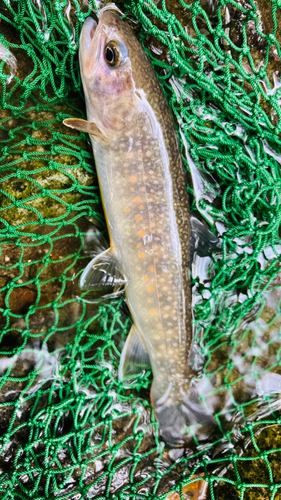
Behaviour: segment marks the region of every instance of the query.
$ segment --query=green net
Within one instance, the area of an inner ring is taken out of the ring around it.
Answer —
[[[212,231],[222,237],[222,251],[193,264],[194,327],[198,362],[209,384],[205,400],[212,403],[218,430],[201,443],[195,429],[190,429],[191,447],[185,454],[170,451],[158,436],[158,425],[150,405],[151,373],[126,385],[119,382],[117,374],[121,350],[131,322],[123,307],[123,298],[95,302],[80,295],[78,280],[93,251],[98,225],[107,237],[89,138],[62,126],[63,118],[85,115],[77,55],[79,34],[84,21],[91,12],[97,13],[100,2],[81,0],[0,0],[0,79],[1,83],[0,128],[1,149],[0,210],[0,490],[2,499],[98,499],[190,498],[193,492],[182,489],[199,475],[210,485],[207,496],[213,499],[281,499],[281,417],[279,400],[281,367],[280,361],[281,291],[280,287],[281,127],[280,38],[281,0],[169,0],[158,2],[139,0],[118,4],[150,57],[178,122],[183,155],[189,178],[188,190],[192,212],[207,221]]]

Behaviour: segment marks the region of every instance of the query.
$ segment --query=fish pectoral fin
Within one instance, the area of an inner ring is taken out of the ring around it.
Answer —
[[[131,329],[124,346],[121,356],[118,375],[119,375],[119,380],[121,381],[132,378],[137,375],[141,374],[143,371],[151,368],[149,357],[144,345],[142,341],[138,330],[136,326],[132,325]]]
[[[78,130],[91,135],[98,142],[102,144],[109,144],[110,140],[102,133],[95,123],[82,119],[78,118],[68,118],[64,120],[63,119],[63,124],[70,128]]]
[[[115,291],[117,291],[126,284],[126,280],[121,271],[120,270],[118,261],[114,253],[110,247],[92,259],[83,272],[80,278],[79,285],[82,290],[102,290],[107,287],[114,287]]]
[[[207,256],[214,251],[216,252],[220,251],[222,247],[221,240],[208,229],[200,220],[193,216],[191,216],[191,228],[190,251],[190,260],[192,264],[194,254],[195,252],[201,257]]]

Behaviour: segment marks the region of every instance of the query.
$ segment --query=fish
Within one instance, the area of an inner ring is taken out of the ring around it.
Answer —
[[[170,447],[184,445],[186,426],[197,422],[207,411],[199,401],[197,391],[192,385],[195,375],[190,359],[192,340],[190,264],[191,219],[187,194],[186,181],[177,132],[173,116],[151,63],[131,29],[111,7],[100,10],[98,24],[91,16],[86,19],[80,35],[79,62],[86,104],[87,120],[72,118],[64,120],[65,125],[89,134],[91,139],[104,211],[110,240],[110,247],[98,255],[88,264],[80,279],[80,287],[84,290],[94,289],[100,285],[124,286],[126,298],[133,324],[121,355],[119,370],[120,381],[142,373],[146,367],[151,367],[153,375],[151,399],[161,436]]]

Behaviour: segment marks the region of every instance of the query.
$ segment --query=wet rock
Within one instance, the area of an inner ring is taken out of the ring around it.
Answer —
[[[280,443],[280,429],[278,425],[264,426],[260,425],[256,425],[253,429],[252,439],[248,433],[248,439],[242,452],[236,458],[233,463],[229,462],[225,471],[221,473],[221,478],[216,487],[216,492],[219,499],[236,499],[241,493],[241,488],[243,485],[244,494],[244,498],[248,500],[261,499],[269,499],[271,495],[269,488],[265,486],[271,483],[277,485],[280,481],[280,452],[278,450]],[[235,485],[235,483],[239,483],[240,487]]]

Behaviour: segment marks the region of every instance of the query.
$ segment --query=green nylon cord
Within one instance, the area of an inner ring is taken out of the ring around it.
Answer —
[[[192,211],[207,222],[212,231],[221,236],[222,249],[210,258],[208,275],[202,281],[193,269],[194,319],[195,339],[203,373],[210,385],[202,399],[204,405],[214,400],[214,415],[218,430],[203,445],[195,428],[190,429],[192,444],[190,454],[175,460],[158,436],[158,425],[150,405],[151,374],[147,373],[127,386],[117,381],[120,353],[130,327],[130,319],[124,309],[123,298],[100,300],[98,293],[81,293],[78,285],[79,277],[92,255],[95,244],[106,231],[91,149],[87,136],[65,128],[61,122],[69,116],[85,117],[84,102],[77,55],[81,27],[90,13],[98,11],[99,2],[78,0],[0,0],[0,80],[1,84],[0,127],[1,152],[0,167],[0,239],[0,497],[6,500],[89,499],[165,499],[174,491],[184,499],[183,487],[193,482],[195,473],[208,482],[210,499],[280,499],[281,418],[278,397],[269,393],[262,396],[248,388],[260,387],[265,375],[280,374],[280,261],[281,175],[280,42],[281,2],[277,0],[188,0],[168,1],[138,0],[119,3],[125,18],[135,31],[154,67],[177,121],[188,182],[187,190]]]

